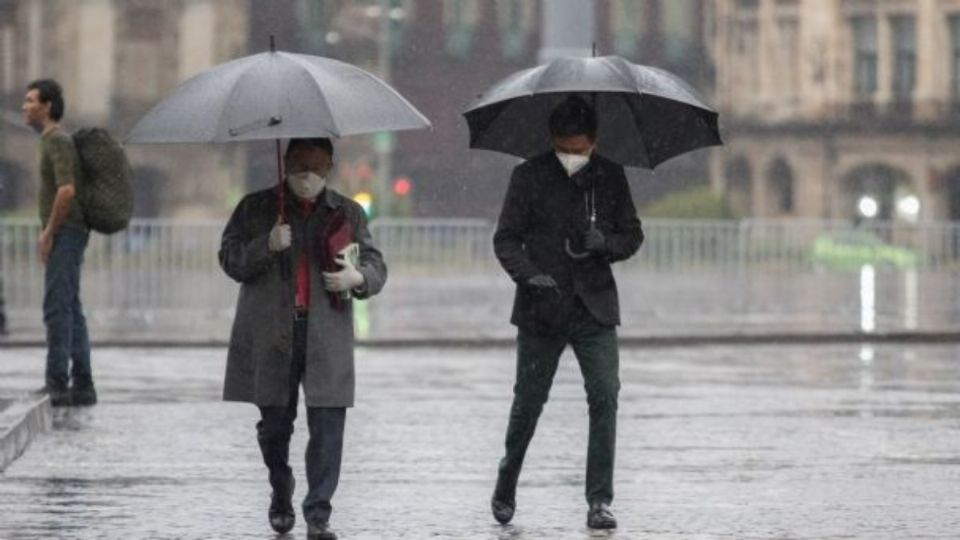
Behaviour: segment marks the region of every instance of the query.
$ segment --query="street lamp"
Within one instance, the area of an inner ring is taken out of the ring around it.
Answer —
[[[875,218],[878,214],[879,210],[879,206],[877,201],[874,197],[866,195],[860,198],[857,207],[860,214],[862,216],[869,219]]]
[[[402,21],[406,16],[406,11],[401,7],[391,7],[392,0],[379,0],[379,5],[370,5],[364,13],[371,18],[379,18],[380,24],[380,33],[378,43],[378,57],[379,75],[383,81],[389,84],[391,76],[391,39],[392,23]],[[392,155],[395,141],[393,133],[382,133],[374,135],[374,149],[377,154],[377,160],[378,166],[375,193],[381,204],[388,198],[387,186],[392,172]]]
[[[376,46],[376,66],[374,70],[380,79],[389,85],[391,78],[391,58],[392,54],[394,26],[408,17],[408,10],[397,4],[397,0],[375,0],[364,4],[358,2],[350,7],[343,26],[329,29],[323,37],[327,45],[334,46],[346,42],[361,40]],[[373,152],[376,156],[377,166],[370,195],[379,209],[388,208],[393,193],[390,188],[390,181],[392,174],[392,157],[395,145],[395,135],[391,132],[379,132],[373,134],[370,140]]]
[[[918,220],[920,209],[920,203],[918,198],[914,195],[908,195],[899,199],[897,203],[897,211],[898,215],[907,221],[911,222],[915,222]]]

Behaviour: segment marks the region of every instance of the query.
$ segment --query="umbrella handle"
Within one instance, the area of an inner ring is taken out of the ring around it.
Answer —
[[[585,195],[585,204],[591,229],[596,229],[596,217],[597,219],[595,200],[595,182],[591,182],[591,192]]]
[[[568,256],[575,260],[579,260],[584,259],[590,256],[592,254],[589,252],[584,252],[578,253],[573,251],[572,246],[571,248],[569,237],[565,241],[565,250]]]
[[[277,189],[278,195],[278,213],[280,224],[286,223],[285,212],[285,191],[283,185],[283,175],[281,153],[281,144],[279,139],[276,139],[275,143],[277,161],[278,181]],[[281,276],[284,281],[289,281],[292,277],[292,271],[290,258],[286,251],[282,251],[277,254],[279,258]]]
[[[283,188],[283,175],[281,153],[281,146],[280,139],[276,139],[275,143],[277,163],[278,180],[278,184],[277,188],[278,192],[278,214],[281,224],[286,223],[285,214],[285,191]]]

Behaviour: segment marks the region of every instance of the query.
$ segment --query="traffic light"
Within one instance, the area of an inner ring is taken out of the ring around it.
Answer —
[[[362,191],[355,194],[353,198],[363,209],[368,218],[372,217],[373,207],[373,197],[368,191]]]
[[[405,197],[409,195],[412,189],[412,184],[409,178],[405,176],[402,176],[395,179],[393,186],[394,193],[399,197]]]

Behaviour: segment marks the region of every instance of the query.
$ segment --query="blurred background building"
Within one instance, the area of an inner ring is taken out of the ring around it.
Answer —
[[[538,64],[546,40],[542,28],[552,12],[576,10],[582,15],[566,33],[581,34],[585,25],[598,44],[598,54],[618,54],[635,61],[659,65],[682,75],[704,91],[710,88],[712,69],[707,61],[703,29],[702,0],[574,0],[394,0],[344,1],[287,0],[266,5],[254,2],[251,25],[257,40],[270,33],[286,35],[293,49],[339,59],[362,66],[384,77],[433,121],[434,130],[341,141],[346,150],[339,159],[339,180],[347,191],[373,193],[381,207],[393,215],[495,217],[515,159],[467,149],[468,131],[460,114],[478,93],[512,72]],[[654,199],[664,191],[708,182],[708,161],[706,152],[676,160],[658,171],[656,181],[649,181],[650,174],[634,171],[634,191],[640,203]],[[269,155],[261,155],[255,159],[253,186],[270,175]]]
[[[65,85],[68,128],[102,124],[120,135],[178,83],[201,70],[229,59],[266,50],[270,34],[275,34],[281,50],[318,54],[356,64],[384,77],[435,123],[432,131],[348,138],[337,142],[337,187],[348,194],[369,193],[380,215],[496,217],[514,159],[486,152],[467,150],[467,127],[460,114],[477,93],[511,72],[536,65],[542,56],[544,23],[552,11],[576,9],[585,15],[568,32],[592,34],[600,54],[618,54],[636,62],[655,64],[678,73],[706,93],[711,88],[713,69],[706,54],[704,0],[381,0],[173,0],[162,2],[139,0],[0,0],[0,169],[6,188],[0,196],[0,211],[32,215],[35,195],[35,136],[21,127],[19,108],[28,81],[51,76]],[[223,216],[244,192],[269,185],[276,178],[271,144],[132,146],[129,150],[136,169],[137,215],[175,217]],[[632,170],[633,190],[641,206],[669,190],[708,183],[709,153],[704,151],[666,163],[656,174]]]
[[[22,128],[20,108],[27,83],[34,79],[52,77],[64,86],[66,105],[65,123],[69,129],[90,125],[105,126],[121,137],[133,123],[175,85],[207,67],[246,53],[248,46],[248,0],[198,0],[163,2],[140,0],[0,0],[0,101],[4,113],[0,133],[0,174],[5,188],[0,197],[0,210],[19,210],[26,215],[35,214],[36,135]],[[244,185],[245,171],[244,147],[206,147],[179,145],[174,147],[134,146],[127,148],[135,169],[136,215],[143,217],[193,217],[222,214]]]
[[[632,314],[633,332],[771,328],[803,330],[953,329],[960,320],[960,157],[960,0],[163,0],[0,0],[0,177],[1,255],[10,313],[17,333],[40,326],[41,270],[33,251],[36,233],[36,135],[23,127],[19,110],[28,81],[51,76],[65,84],[68,126],[105,125],[119,136],[178,83],[215,63],[267,50],[273,34],[281,50],[321,55],[355,64],[385,78],[433,121],[434,130],[348,137],[336,142],[334,187],[369,204],[377,216],[455,219],[375,219],[371,228],[391,265],[393,287],[357,317],[360,336],[431,336],[450,326],[450,336],[504,333],[512,288],[490,252],[490,238],[515,157],[468,149],[468,131],[461,114],[476,95],[506,75],[564,54],[617,54],[636,62],[664,67],[692,83],[718,109],[725,146],[683,155],[652,171],[627,170],[648,236],[643,251],[621,271],[624,313]],[[272,185],[276,178],[273,143],[268,141],[226,145],[130,146],[129,152],[136,169],[137,216],[169,219],[139,221],[126,233],[93,239],[85,272],[92,327],[120,335],[169,327],[171,336],[222,336],[233,314],[234,284],[224,279],[215,260],[223,219],[245,192]]]
[[[960,0],[714,0],[712,16],[708,18],[710,51],[716,66],[716,104],[725,128],[725,149],[712,155],[712,182],[741,216],[852,219],[872,218],[910,222],[960,219]]]

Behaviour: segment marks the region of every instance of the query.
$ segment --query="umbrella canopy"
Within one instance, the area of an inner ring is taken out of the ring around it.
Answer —
[[[548,128],[548,116],[557,105],[572,94],[580,95],[596,109],[598,120],[598,152],[623,165],[652,169],[668,159],[698,148],[722,144],[718,129],[718,114],[707,106],[694,89],[678,77],[662,69],[630,63],[617,55],[592,58],[562,58],[543,65],[516,73],[499,82],[478,97],[464,113],[470,129],[470,148],[493,150],[528,159],[552,149]]]
[[[308,137],[338,137],[366,133],[431,127],[429,120],[391,87],[375,76],[355,66],[327,58],[276,51],[271,51],[233,60],[207,70],[185,81],[144,116],[128,134],[126,141],[133,143],[223,142]]]

